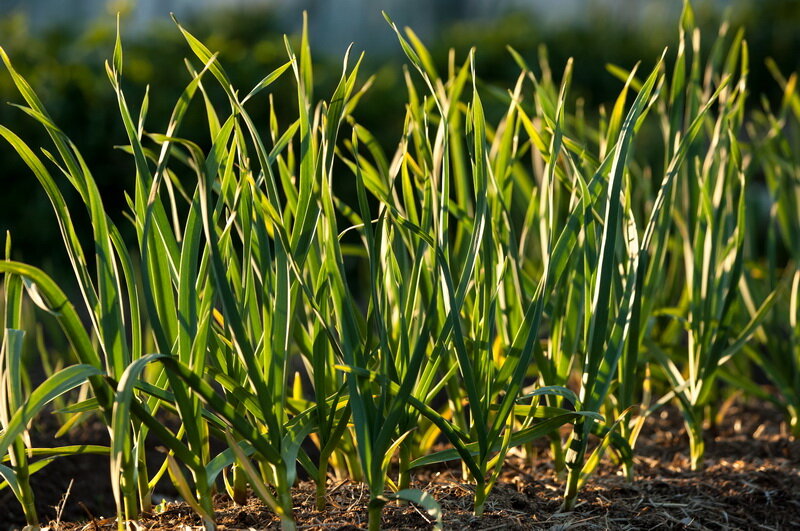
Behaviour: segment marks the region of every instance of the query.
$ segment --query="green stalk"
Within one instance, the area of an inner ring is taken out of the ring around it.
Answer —
[[[20,408],[25,407],[22,384],[24,331],[22,331],[22,280],[20,276],[6,273],[4,277],[4,333],[2,339],[2,352],[0,352],[0,421],[0,429],[5,429],[9,417]],[[9,449],[9,461],[18,485],[17,497],[29,526],[39,526],[39,519],[35,506],[35,497],[30,485],[30,473],[24,438],[20,436],[15,439]],[[5,259],[11,259],[11,237],[7,233]],[[0,452],[1,457],[4,452]]]
[[[135,462],[131,462],[132,453],[130,448],[127,446],[122,468],[122,474],[120,478],[120,488],[123,495],[124,508],[123,515],[125,521],[136,520],[139,514],[138,492],[139,486],[135,479]],[[123,522],[119,522],[121,531],[125,528]]]
[[[19,495],[18,500],[22,507],[27,525],[35,527],[39,525],[39,518],[35,506],[35,497],[30,484],[30,478],[29,465],[25,449],[25,445],[23,440],[20,436],[14,443],[10,449],[9,456],[19,487]]]
[[[587,441],[588,431],[585,419],[581,418],[574,425],[573,435],[570,444],[566,457],[566,466],[568,473],[563,502],[561,508],[562,511],[569,511],[573,509],[576,504],[587,446]]]
[[[281,520],[281,528],[285,531],[294,531],[297,527],[294,519],[293,508],[294,503],[292,497],[291,486],[286,480],[286,472],[284,464],[279,464],[275,467],[277,479],[276,489],[278,506],[282,508],[283,512],[280,516]]]
[[[246,505],[247,501],[247,480],[246,475],[239,465],[233,465],[232,470],[233,481],[232,490],[233,494],[232,497],[235,503],[242,506]]]
[[[473,512],[474,516],[479,517],[483,516],[486,501],[491,490],[491,489],[482,478],[475,478],[476,480],[474,500]]]
[[[149,479],[147,471],[147,464],[144,452],[145,448],[142,444],[140,448],[141,451],[137,461],[138,471],[138,495],[141,505],[141,509],[144,514],[152,511],[152,491],[149,485]]]
[[[554,432],[549,436],[550,440],[550,448],[555,472],[557,476],[562,477],[566,469],[566,454],[562,442],[561,437],[558,432]]]
[[[691,421],[685,419],[685,424],[690,444],[690,466],[693,471],[702,470],[705,453],[704,431],[703,427],[704,423],[704,407],[693,408],[691,415]]]
[[[35,506],[35,497],[30,484],[30,478],[28,471],[27,464],[15,467],[20,488],[21,495],[19,500],[26,520],[27,526],[37,530],[39,524],[39,518]]]
[[[399,490],[409,489],[411,480],[410,468],[410,464],[412,460],[412,440],[411,442],[409,437],[400,444],[399,452],[399,474],[397,486]]]
[[[317,511],[321,511],[325,510],[327,503],[326,497],[327,487],[327,467],[328,469],[329,456],[321,456],[320,459],[318,469],[318,474],[315,480],[315,493],[316,507]]]
[[[797,408],[793,405],[787,405],[787,411],[789,418],[789,422],[790,432],[792,436],[795,440],[800,439],[800,413]]]
[[[371,497],[371,501],[368,508],[368,531],[380,531],[381,527],[381,519],[383,504],[381,503],[376,503],[377,499],[382,493],[381,493]]]

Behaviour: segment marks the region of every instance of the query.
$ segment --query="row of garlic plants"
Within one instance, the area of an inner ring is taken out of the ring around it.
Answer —
[[[674,400],[684,415],[693,469],[703,466],[703,430],[723,396],[720,379],[777,404],[798,432],[798,262],[797,135],[800,116],[795,76],[779,79],[786,95],[779,109],[747,114],[747,41],[723,28],[706,56],[688,2],[681,19],[678,49],[665,52],[650,71],[611,69],[624,83],[618,99],[592,121],[570,93],[572,62],[556,77],[543,55],[534,69],[511,49],[521,74],[511,90],[488,92],[478,80],[473,57],[451,58],[443,75],[416,34],[392,26],[412,67],[405,74],[408,104],[396,148],[387,151],[358,120],[357,107],[372,81],[359,78],[360,59],[345,57],[341,79],[330,98],[316,100],[308,32],[294,45],[286,39],[287,60],[246,94],[234,87],[218,56],[178,24],[193,58],[186,65],[189,80],[162,134],[147,128],[148,91],[135,107],[121,89],[125,62],[119,37],[107,69],[133,158],[127,217],[137,237],[129,246],[105,206],[89,167],[4,52],[0,54],[25,103],[18,108],[47,130],[54,145],[38,153],[5,126],[0,134],[25,161],[51,202],[81,296],[71,300],[44,270],[11,260],[11,237],[0,270],[4,275],[4,326],[0,389],[0,473],[19,500],[32,527],[39,524],[29,477],[59,458],[81,452],[108,454],[120,528],[151,508],[154,486],[166,474],[209,529],[215,527],[212,495],[222,488],[241,504],[250,490],[275,512],[285,529],[294,529],[292,489],[300,474],[316,482],[318,509],[324,510],[329,476],[365,482],[369,490],[369,529],[379,529],[382,507],[393,499],[418,503],[441,522],[437,501],[412,486],[414,469],[448,461],[460,461],[464,479],[474,484],[474,511],[479,516],[511,450],[533,459],[533,440],[548,438],[555,470],[565,478],[564,509],[573,508],[581,488],[608,450],[633,481],[635,443],[647,414]],[[25,330],[35,326],[23,303],[26,298],[58,319],[75,360],[32,389],[24,375]],[[110,446],[32,448],[28,431],[32,419],[55,400],[68,427],[95,413],[109,426]],[[747,215],[746,196],[760,170],[772,194],[766,263],[747,262],[745,240],[761,227]],[[204,112],[207,150],[180,127],[189,112]],[[150,475],[145,451],[149,436],[170,450],[157,472]],[[776,398],[754,382],[746,359],[761,365],[780,392]],[[274,82],[296,84],[296,102],[273,101],[268,89]],[[87,214],[93,231],[90,246],[79,238],[72,219]],[[256,123],[250,116],[254,105],[270,105],[269,123]],[[494,121],[483,111],[487,94],[505,109]],[[279,124],[275,106],[297,108],[294,122]],[[84,205],[67,205],[60,187],[74,187]],[[790,282],[789,319],[776,307]],[[175,430],[162,423],[166,415],[179,420]],[[215,454],[211,440],[224,441],[226,449]],[[789,248],[790,262],[780,262],[780,250]]]

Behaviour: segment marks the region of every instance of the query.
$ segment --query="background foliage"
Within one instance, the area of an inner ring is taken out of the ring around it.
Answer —
[[[676,48],[675,18],[664,18],[658,9],[635,21],[618,17],[608,4],[586,2],[587,13],[578,21],[562,21],[549,27],[526,11],[498,10],[491,19],[469,18],[448,2],[442,2],[440,8],[432,8],[431,26],[424,38],[438,67],[446,67],[449,48],[462,58],[473,45],[477,48],[476,69],[483,83],[502,92],[513,84],[519,72],[506,47],[511,45],[532,65],[543,47],[547,49],[550,65],[559,72],[569,57],[575,60],[572,94],[583,101],[588,112],[613,102],[623,83],[605,70],[609,62],[630,70],[639,60],[653,61],[666,45]],[[88,163],[93,168],[111,217],[119,220],[126,204],[122,190],[126,187],[128,156],[111,146],[126,143],[112,91],[103,70],[103,61],[110,55],[114,38],[113,9],[126,8],[126,3],[109,2],[108,11],[82,26],[60,23],[56,25],[33,24],[20,9],[7,11],[0,21],[0,41],[24,76],[37,88],[54,119],[79,146]],[[789,0],[695,2],[696,21],[705,36],[703,44],[707,51],[723,17],[727,15],[733,28],[744,28],[753,59],[748,84],[750,92],[777,102],[781,92],[762,59],[772,57],[783,73],[800,69],[800,2]],[[234,9],[216,8],[183,21],[220,56],[236,86],[253,86],[264,72],[275,68],[285,59],[282,35],[287,30],[273,8],[254,4]],[[4,175],[4,192],[0,197],[0,231],[14,227],[16,258],[67,272],[67,260],[56,231],[42,229],[54,226],[55,219],[44,193],[31,186],[25,166],[13,152],[2,150],[0,160]],[[185,87],[189,74],[176,68],[187,55],[183,40],[170,20],[155,20],[126,38],[126,91],[140,99],[148,83],[164,97],[152,99],[148,118],[158,131],[167,122],[173,101]],[[356,50],[366,49],[362,76],[376,74],[374,84],[359,105],[359,119],[385,147],[393,145],[402,126],[405,97],[401,66],[405,59],[397,46],[380,47],[356,42]],[[316,46],[312,12],[311,46],[315,48],[315,90],[322,94],[330,93],[338,81],[342,50]],[[32,145],[41,145],[45,136],[38,124],[23,118],[19,110],[4,104],[0,108],[0,124],[15,124],[15,130]],[[0,75],[0,102],[17,101],[11,79]],[[490,96],[485,103],[489,117],[502,114],[504,105]],[[286,84],[277,86],[275,99],[291,101],[292,87]],[[198,113],[187,116],[186,131],[202,130]],[[74,289],[70,274],[55,274],[68,290]],[[299,31],[300,7],[314,7],[299,1],[293,22]],[[255,120],[265,123],[267,109],[253,110]],[[78,217],[79,234],[86,234],[88,220]],[[118,224],[128,240],[133,235],[128,223]],[[279,119],[291,115],[292,110],[278,108]],[[195,139],[206,149],[210,141],[204,137]],[[66,190],[67,201],[76,199],[74,191]],[[391,42],[391,32],[385,27],[385,37]],[[407,22],[393,14],[400,26]],[[747,104],[760,106],[754,97]]]

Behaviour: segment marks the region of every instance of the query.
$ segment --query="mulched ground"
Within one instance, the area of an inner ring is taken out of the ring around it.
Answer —
[[[586,487],[574,512],[558,513],[564,481],[556,478],[546,456],[534,469],[513,456],[502,479],[488,501],[484,517],[476,518],[471,514],[472,494],[469,485],[462,483],[456,470],[422,471],[413,485],[432,494],[442,506],[445,529],[500,529],[796,529],[800,527],[800,442],[790,441],[779,416],[767,408],[753,405],[732,407],[707,439],[707,467],[701,472],[690,472],[687,456],[688,443],[677,411],[668,408],[647,421],[637,448],[637,481],[628,485],[611,464],[604,464]],[[300,529],[321,530],[365,529],[367,493],[363,485],[344,483],[329,485],[329,509],[318,513],[314,508],[314,485],[304,481],[295,491],[295,515]],[[53,531],[102,530],[115,528],[114,520],[100,517],[113,514],[113,505],[104,509],[101,503],[112,503],[105,458],[98,457],[90,469],[77,476],[59,524],[51,523]],[[246,507],[237,506],[224,496],[218,496],[215,502],[220,530],[278,528],[277,519],[257,501],[252,498]],[[175,503],[160,514],[147,516],[141,522],[141,529],[166,530],[199,524],[186,505]],[[413,506],[390,506],[384,510],[383,526],[387,529],[423,529],[432,527],[424,513]],[[67,477],[60,472],[48,478],[36,477],[38,493],[42,482],[50,478],[50,491],[67,488],[57,484]],[[0,491],[0,512],[13,503],[4,491]],[[42,517],[55,517],[54,508],[43,507]]]

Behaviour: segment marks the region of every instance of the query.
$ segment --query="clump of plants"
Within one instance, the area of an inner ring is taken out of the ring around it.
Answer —
[[[0,136],[25,162],[51,202],[80,294],[71,298],[41,269],[11,260],[11,237],[0,269],[4,276],[4,328],[0,369],[0,473],[23,507],[30,527],[39,523],[28,478],[61,457],[83,451],[108,455],[120,529],[151,508],[154,485],[166,474],[208,529],[215,528],[213,493],[224,490],[239,504],[252,492],[274,511],[285,529],[294,529],[292,489],[300,473],[316,481],[318,508],[324,511],[330,476],[365,482],[369,493],[369,528],[379,529],[382,507],[394,500],[418,503],[439,523],[442,511],[430,494],[411,488],[413,470],[443,462],[460,462],[464,480],[474,485],[474,513],[479,516],[511,450],[533,459],[533,440],[548,438],[556,471],[564,474],[564,509],[573,508],[583,486],[607,452],[634,482],[634,448],[646,415],[671,399],[680,406],[690,438],[692,467],[702,467],[704,427],[725,396],[718,380],[745,382],[754,395],[764,394],[739,359],[759,359],[780,391],[779,403],[796,429],[798,405],[797,337],[796,203],[796,75],[782,81],[786,96],[777,114],[767,107],[753,118],[746,105],[749,52],[742,34],[722,30],[707,57],[688,2],[682,14],[678,50],[668,50],[648,68],[610,69],[622,82],[619,98],[592,118],[571,96],[572,61],[556,76],[543,54],[534,65],[510,48],[521,74],[508,92],[482,86],[472,53],[450,58],[444,72],[412,30],[400,31],[387,17],[411,66],[404,76],[407,101],[403,126],[393,147],[382,146],[358,120],[358,105],[370,86],[348,51],[334,93],[317,98],[307,29],[298,42],[285,41],[286,60],[250,90],[238,90],[215,53],[178,23],[187,45],[186,83],[164,131],[151,130],[147,110],[158,86],[134,103],[126,96],[124,55],[120,37],[106,66],[133,162],[118,175],[129,183],[125,216],[136,237],[126,242],[86,162],[4,51],[0,55],[22,98],[21,116],[39,122],[53,143],[37,152],[10,129],[0,125]],[[30,304],[56,318],[70,344],[71,363],[32,388],[24,377],[25,335],[36,323]],[[59,411],[70,425],[89,414],[102,418],[110,433],[110,446],[33,448],[27,431],[32,418],[64,398]],[[750,179],[762,167],[774,192],[769,257],[765,283],[754,278],[743,242],[758,226],[745,213]],[[751,338],[769,342],[768,326],[788,328],[790,347],[756,348]],[[151,437],[169,450],[155,475],[144,451]],[[785,279],[793,279],[789,317],[774,309]],[[269,95],[274,83],[294,84],[296,100],[279,102]],[[206,131],[182,131],[187,113],[204,113]],[[251,108],[266,105],[271,110],[267,124],[251,119]],[[79,235],[73,219],[89,216],[91,237]],[[297,109],[293,121],[279,124],[277,107]],[[792,254],[789,264],[777,263],[781,237]],[[68,204],[61,188],[73,187],[83,204]]]

